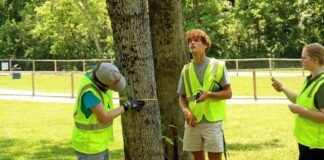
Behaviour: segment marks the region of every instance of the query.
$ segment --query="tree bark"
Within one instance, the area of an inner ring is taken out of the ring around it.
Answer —
[[[182,140],[184,128],[184,120],[182,111],[179,106],[177,91],[178,83],[183,65],[189,61],[189,57],[186,53],[186,48],[183,27],[183,20],[181,6],[181,1],[177,0],[149,0],[150,20],[150,24],[154,61],[155,75],[156,79],[159,103],[161,113],[162,129],[162,136],[166,138],[163,139],[164,155],[166,160],[175,160],[190,159],[190,156],[188,152],[183,152],[182,147]],[[173,144],[167,141],[167,139],[172,140]]]
[[[146,99],[146,104],[141,112],[129,111],[122,115],[122,121],[125,157],[126,160],[163,160],[163,151],[161,137],[161,125],[159,105],[157,100],[156,83],[154,73],[154,66],[149,23],[148,6],[146,0],[107,0],[108,13],[111,19],[116,55],[116,64],[125,77],[128,85],[124,91],[120,93],[120,97],[129,97],[131,96],[138,99]]]

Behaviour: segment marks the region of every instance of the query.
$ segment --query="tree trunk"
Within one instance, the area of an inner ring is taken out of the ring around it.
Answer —
[[[161,136],[161,127],[160,112],[157,99],[156,84],[154,73],[154,66],[152,48],[150,34],[148,8],[146,0],[107,0],[108,13],[111,19],[116,55],[116,63],[120,70],[124,75],[127,80],[127,88],[119,95],[122,97],[133,97],[139,99],[146,99],[146,104],[141,112],[129,111],[122,115],[122,121],[125,157],[126,160],[163,160],[163,152]]]
[[[189,57],[186,53],[186,48],[184,39],[183,22],[181,6],[181,1],[177,0],[149,0],[150,19],[150,23],[154,61],[155,75],[156,79],[159,103],[161,114],[163,143],[165,160],[175,160],[190,159],[190,156],[188,152],[183,152],[182,147],[182,140],[184,128],[184,118],[178,102],[177,88],[182,66],[189,61]],[[166,140],[172,140],[172,142]]]

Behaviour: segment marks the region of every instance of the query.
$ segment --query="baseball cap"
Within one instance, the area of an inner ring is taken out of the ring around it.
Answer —
[[[111,89],[115,91],[120,91],[124,89],[126,85],[126,81],[122,74],[121,74],[116,66],[112,64],[107,62],[102,62],[104,63],[99,64],[95,70],[94,71],[94,75],[98,81],[102,84],[107,86]]]

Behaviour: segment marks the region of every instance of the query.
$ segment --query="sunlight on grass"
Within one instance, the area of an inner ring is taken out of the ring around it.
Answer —
[[[57,103],[49,103],[27,102],[1,101],[2,116],[0,116],[0,159],[6,159],[10,160],[17,159],[21,160],[38,159],[56,159],[61,160],[66,159],[75,159],[70,143],[73,120],[73,104]],[[225,135],[227,142],[229,156],[229,160],[276,160],[297,159],[297,145],[293,137],[293,116],[289,111],[286,105],[229,105],[227,108],[227,118],[225,122]],[[122,133],[120,118],[114,120],[115,138],[115,142],[109,147],[113,160],[120,160],[124,159]]]
[[[56,103],[44,103],[15,101],[1,101],[2,116],[0,116],[0,159],[9,159],[7,160],[16,159],[24,160],[37,159],[46,159],[50,160],[54,159],[58,160],[69,159],[75,159],[73,151],[71,147],[70,141],[72,130],[74,104]],[[122,148],[123,150],[122,132],[120,122],[120,118],[114,119],[115,141],[110,147],[111,153],[114,153],[114,159],[122,159],[123,155]]]
[[[231,76],[230,78],[231,82],[231,86],[233,93],[234,96],[252,96],[254,95],[253,88],[253,77],[243,76]],[[276,92],[271,85],[272,84],[271,79],[270,75],[269,77],[257,77],[256,79],[256,83],[257,91],[256,89],[257,96],[285,96],[283,95],[285,94]],[[287,87],[296,92],[300,90],[303,83],[305,79],[304,77],[274,77]]]
[[[286,105],[229,105],[227,111],[227,118],[224,126],[226,141],[227,139],[228,152],[230,156],[230,160],[288,160],[297,159],[297,144],[293,136],[293,129],[294,119]]]

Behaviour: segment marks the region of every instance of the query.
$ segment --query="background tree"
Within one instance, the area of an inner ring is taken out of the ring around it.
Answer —
[[[195,28],[200,28],[206,31],[210,36],[213,42],[208,56],[219,58],[253,58],[257,57],[298,58],[300,55],[300,51],[305,44],[316,42],[323,44],[324,31],[323,27],[324,19],[322,0],[303,1],[299,0],[280,1],[258,0],[238,0],[234,1],[210,0],[182,0],[183,13],[184,19],[184,30]],[[23,1],[13,0],[0,0],[0,58],[59,59],[87,58],[112,58],[114,53],[112,49],[113,42],[109,19],[104,0],[27,0]]]
[[[37,15],[36,13],[37,22],[32,32],[34,37],[50,42],[50,53],[54,55],[60,55],[60,57],[65,57],[65,59],[71,59],[75,58],[79,59],[86,58],[110,58],[112,54],[111,52],[112,48],[111,47],[112,43],[111,38],[109,38],[110,31],[109,27],[110,27],[109,21],[105,7],[105,2],[101,0],[91,0],[87,1],[77,0],[72,1],[68,0],[57,0],[55,1],[48,1],[36,9]]]
[[[160,110],[161,112],[162,131],[164,154],[166,160],[189,159],[189,153],[182,150],[182,140],[184,128],[184,120],[182,111],[178,104],[178,96],[176,92],[179,78],[183,65],[189,62],[189,57],[186,50],[183,25],[183,21],[181,5],[181,1],[177,0],[165,0],[163,1],[149,0],[149,9],[150,25],[154,62],[154,66]]]
[[[37,42],[33,40],[32,36],[29,32],[33,27],[33,23],[29,20],[34,18],[35,12],[32,10],[44,1],[38,0],[40,1],[32,0],[27,0],[23,2],[16,0],[0,0],[0,58],[20,58],[24,57],[29,58],[30,56],[28,51],[33,45],[33,44]]]
[[[122,121],[125,157],[126,160],[164,160],[161,136],[161,120],[159,106],[157,99],[156,79],[154,73],[154,66],[150,32],[148,6],[146,0],[107,0],[107,6],[112,25],[114,42],[115,42],[116,60],[117,65],[125,76],[128,84],[126,90],[119,95],[122,97],[131,97],[145,99],[153,99],[151,100],[147,100],[145,106],[141,112],[133,112],[131,111],[122,115]]]
[[[233,7],[230,1],[212,0],[197,0],[193,1],[189,0],[183,0],[183,11],[185,19],[185,30],[191,30],[189,29],[199,28],[203,30],[210,36],[212,41],[211,48],[208,52],[209,56],[220,58],[230,58],[234,57],[237,53],[234,36],[237,35],[238,32],[235,27],[235,22],[233,11]]]

